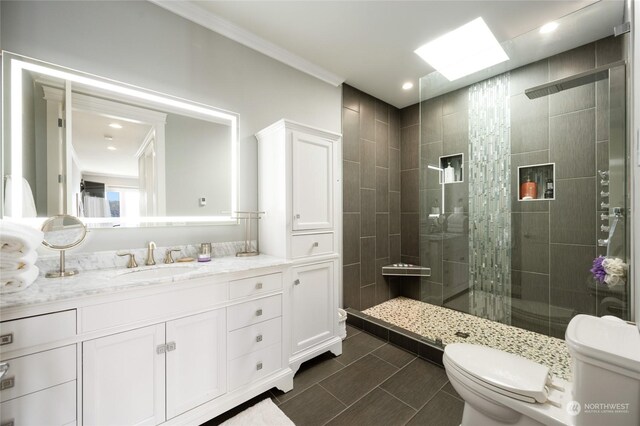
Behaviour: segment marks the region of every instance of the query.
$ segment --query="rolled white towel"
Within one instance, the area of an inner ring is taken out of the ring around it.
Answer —
[[[34,265],[27,265],[23,268],[15,271],[0,271],[0,294],[12,293],[23,290],[30,286],[39,276],[39,268]]]
[[[43,232],[32,227],[2,220],[0,223],[0,254],[16,253],[17,252],[24,254],[34,250],[42,243],[44,236]]]
[[[17,270],[27,265],[33,265],[37,261],[38,255],[36,251],[32,250],[25,254],[20,252],[4,253],[0,254],[0,270],[6,271],[13,270]]]

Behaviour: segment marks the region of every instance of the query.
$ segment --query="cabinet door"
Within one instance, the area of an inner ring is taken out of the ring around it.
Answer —
[[[317,264],[302,266],[293,268],[293,283],[291,303],[293,312],[292,325],[292,353],[296,353],[332,337],[334,333],[337,320],[337,311],[334,301],[334,282],[333,275],[334,265],[332,261]]]
[[[333,145],[331,141],[316,136],[292,131],[292,180],[293,230],[328,229],[333,228]]]
[[[165,343],[165,324],[159,324],[85,342],[83,344],[83,417],[85,425],[155,425],[165,421],[165,355],[156,349]]]
[[[192,408],[215,398],[226,392],[226,319],[225,308],[176,320],[167,323],[167,419],[172,418]]]

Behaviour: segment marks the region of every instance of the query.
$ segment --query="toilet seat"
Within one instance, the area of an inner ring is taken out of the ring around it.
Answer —
[[[543,403],[548,401],[548,390],[547,386],[550,376],[549,368],[519,356],[484,346],[461,343],[454,343],[446,346],[443,359],[447,366],[466,378],[483,387],[500,394],[517,400],[529,403]]]

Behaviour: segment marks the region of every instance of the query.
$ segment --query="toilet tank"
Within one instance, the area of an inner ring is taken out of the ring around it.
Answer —
[[[637,328],[615,317],[605,317],[601,318],[585,315],[578,315],[572,319],[567,329],[565,338],[572,360],[573,385],[572,392],[573,402],[566,407],[569,414],[576,417],[576,424],[589,426],[640,425],[640,334]]]

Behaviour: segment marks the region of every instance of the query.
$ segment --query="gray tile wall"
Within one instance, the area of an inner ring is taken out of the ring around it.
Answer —
[[[396,283],[385,279],[381,274],[381,266],[400,261],[401,249],[400,239],[401,229],[400,209],[401,205],[400,188],[401,184],[400,167],[401,162],[400,147],[400,115],[399,110],[346,84],[343,87],[343,220],[343,306],[361,310],[366,309],[398,295]]]

